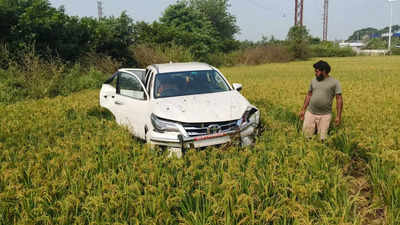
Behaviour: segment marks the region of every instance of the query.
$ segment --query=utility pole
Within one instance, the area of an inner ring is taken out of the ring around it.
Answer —
[[[100,1],[97,1],[98,15],[98,19],[101,19],[103,16],[103,10],[102,1],[98,0]]]
[[[297,26],[303,26],[303,12],[304,0],[295,0],[295,16],[294,20],[295,18],[294,25]]]
[[[324,6],[323,23],[323,41],[327,41],[328,27],[328,4],[329,6],[328,0],[324,0]]]
[[[388,48],[389,53],[391,50],[391,44],[392,28],[392,15],[393,17],[392,3],[398,0],[388,0],[388,1],[390,8],[390,18],[389,33]]]

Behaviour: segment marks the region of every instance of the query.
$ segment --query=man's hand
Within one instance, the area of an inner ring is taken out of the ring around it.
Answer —
[[[302,108],[299,114],[300,120],[304,121],[302,120],[304,120],[305,110],[306,110],[308,106],[312,95],[312,91],[308,91],[308,92],[305,98],[303,107]]]
[[[341,118],[340,117],[336,117],[335,121],[335,125],[338,126],[339,126],[341,122]]]
[[[341,122],[341,118],[343,106],[343,102],[342,95],[340,94],[336,94],[337,109],[337,113],[335,123],[336,126],[339,126]]]
[[[301,110],[299,114],[300,120],[304,120],[305,111],[303,110]]]

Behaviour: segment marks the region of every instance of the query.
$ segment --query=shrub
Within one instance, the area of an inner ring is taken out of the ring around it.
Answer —
[[[156,47],[156,51],[159,54],[163,55],[167,62],[171,61],[176,62],[188,62],[193,61],[195,60],[193,54],[186,48],[185,47],[173,44],[170,46],[165,47],[159,46]]]
[[[387,47],[387,42],[384,40],[380,38],[374,38],[370,40],[365,47],[365,49],[386,49]]]
[[[323,42],[321,43],[316,45],[312,45],[311,48],[313,58],[314,57],[338,57],[355,56],[356,54],[350,47],[340,48],[338,44],[335,44],[331,42]]]
[[[190,52],[179,46],[164,48],[159,46],[154,48],[142,45],[134,49],[135,57],[141,67],[155,63],[165,63],[171,61],[179,62],[196,61],[203,61],[214,66],[232,66],[240,64],[245,65],[255,65],[276,62],[287,62],[293,60],[293,56],[285,46],[261,46],[239,50],[229,53],[224,53],[220,52],[209,54],[203,59],[194,59]]]
[[[305,60],[311,57],[311,50],[310,46],[306,41],[296,42],[295,43],[294,41],[289,43],[289,51],[291,52],[295,59]]]
[[[289,50],[293,55],[296,60],[297,59],[305,60],[311,57],[311,51],[309,41],[311,38],[307,29],[305,26],[295,26],[291,27],[288,33],[288,39],[287,37]]]
[[[207,57],[207,58],[206,62],[214,66],[218,66],[216,67],[223,66],[233,66],[237,64],[238,64],[238,60],[240,56],[242,53],[242,51],[234,51],[236,52],[226,53],[219,53],[209,54]]]
[[[83,60],[84,66],[78,63],[69,68],[67,64],[61,62],[59,59],[55,58],[48,60],[41,59],[33,50],[22,55],[18,62],[12,61],[6,62],[8,69],[0,69],[0,104],[11,104],[26,99],[37,99],[45,97],[54,97],[60,95],[67,95],[73,92],[91,88],[100,88],[102,83],[110,73],[115,72],[120,65],[119,63],[109,57],[101,56],[90,54]]]
[[[18,79],[4,79],[4,77],[6,77],[11,74],[9,71],[3,70],[0,69],[0,75],[2,78],[0,81],[0,105],[2,104],[6,104],[13,103],[17,101],[22,100],[26,95],[27,97],[27,89],[23,89],[20,87],[22,87],[17,80]]]
[[[42,60],[33,51],[25,54],[21,61],[22,61],[22,65],[11,61],[8,71],[8,79],[15,83],[14,87],[18,89],[23,89],[18,92],[35,99],[45,97],[53,97],[59,94],[59,87],[65,67],[59,60],[55,58],[48,60]]]
[[[354,50],[349,47],[345,47],[347,48],[342,48],[336,49],[336,55],[334,56],[339,57],[343,57],[356,56],[357,54]]]
[[[86,68],[89,69],[92,67],[95,67],[100,72],[109,74],[113,73],[121,67],[121,62],[118,61],[109,56],[102,54],[98,54],[94,52],[90,52],[83,56],[80,61],[82,65],[81,67],[79,63],[79,68],[82,69]]]
[[[10,52],[8,50],[6,45],[0,44],[0,68],[6,69],[7,67],[8,69],[8,64],[10,60]]]
[[[164,55],[158,55],[155,49],[146,45],[138,45],[140,46],[132,47],[132,51],[138,67],[144,67],[151,64],[156,63],[164,62],[165,60],[163,56]]]
[[[170,61],[183,62],[194,61],[194,57],[191,53],[190,50],[181,46],[173,44],[168,46],[157,45],[153,47],[147,44],[142,44],[140,45],[131,47],[131,50],[137,63],[139,67],[144,67],[151,64],[158,63],[166,63]]]
[[[109,75],[111,73],[103,72],[98,70],[93,66],[88,70],[84,68],[79,64],[75,64],[65,75],[65,76],[60,87],[60,94],[65,96],[78,91],[86,89],[99,88]],[[112,71],[115,72],[116,70]]]
[[[394,49],[393,48],[391,52],[392,54],[393,55],[400,55],[400,48],[395,48]]]
[[[255,65],[274,62],[287,62],[293,60],[293,55],[289,52],[288,48],[281,46],[258,46],[260,47],[251,48],[243,50],[239,57],[237,61],[238,64]]]

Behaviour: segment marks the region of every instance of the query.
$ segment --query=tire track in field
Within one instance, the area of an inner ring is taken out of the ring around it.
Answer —
[[[374,195],[372,186],[368,172],[368,167],[370,159],[368,155],[367,156],[368,150],[366,149],[360,148],[357,142],[353,141],[348,137],[346,137],[345,146],[339,145],[332,146],[337,150],[340,151],[347,148],[348,153],[351,158],[350,162],[344,165],[343,172],[344,170],[344,176],[349,177],[348,181],[350,188],[350,197],[354,199],[356,207],[356,213],[360,216],[361,220],[361,224],[370,225],[376,225],[385,224],[386,219],[383,207],[379,207],[374,205]]]
[[[369,156],[367,155],[368,150],[360,147],[357,141],[344,133],[343,133],[337,137],[333,137],[332,144],[328,144],[328,147],[335,151],[340,151],[346,154],[350,157],[350,161],[343,165],[343,175],[346,179],[349,186],[349,193],[350,199],[354,199],[354,202],[356,209],[355,215],[359,215],[361,224],[372,225],[384,224],[386,220],[384,210],[384,208],[375,206],[373,202],[374,198],[372,186],[370,178],[368,174]],[[301,132],[302,123],[299,119],[297,114],[280,105],[276,105],[264,100],[254,102],[256,105],[267,109],[275,120],[290,124],[296,128],[297,132]],[[330,129],[329,133],[332,134],[337,129]]]

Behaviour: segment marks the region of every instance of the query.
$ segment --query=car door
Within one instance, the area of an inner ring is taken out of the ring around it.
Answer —
[[[110,107],[115,116],[118,123],[125,126],[137,137],[144,139],[145,137],[145,130],[146,122],[151,120],[148,114],[149,110],[149,98],[147,93],[142,83],[135,74],[123,71],[119,72],[117,82],[116,88],[116,92],[114,100]]]
[[[118,72],[117,72],[111,76],[108,80],[103,83],[100,93],[99,97],[100,102],[100,106],[101,106],[108,109],[115,117],[118,122],[117,116],[118,114],[115,107],[113,107],[115,103],[116,91],[118,76]]]
[[[127,126],[132,133],[136,136],[140,138],[145,139],[145,129],[146,123],[150,121],[149,108],[150,104],[149,97],[142,82],[135,74],[126,72],[121,72],[118,79],[116,100],[115,104],[118,109],[120,116],[120,124]]]

